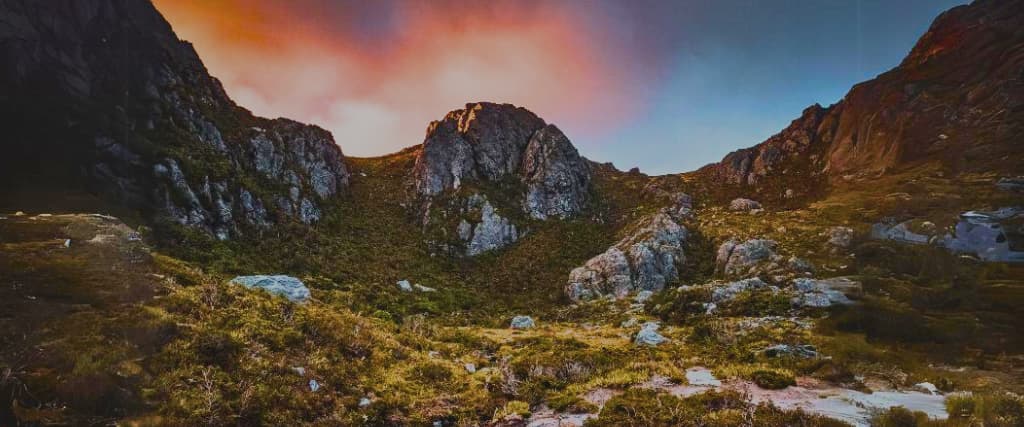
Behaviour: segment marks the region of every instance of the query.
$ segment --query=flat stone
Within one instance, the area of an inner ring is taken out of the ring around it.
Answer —
[[[254,275],[250,276],[237,276],[230,282],[250,288],[255,288],[262,289],[272,294],[284,297],[291,301],[298,302],[305,302],[309,300],[311,296],[309,289],[304,285],[302,281],[294,277],[283,275]]]

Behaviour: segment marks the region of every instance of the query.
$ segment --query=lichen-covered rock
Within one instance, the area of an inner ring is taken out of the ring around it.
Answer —
[[[756,201],[749,199],[742,198],[738,198],[730,201],[729,209],[733,211],[751,211],[757,209],[761,209],[762,207],[760,203]]]
[[[535,327],[535,321],[529,316],[517,315],[511,320],[510,327],[513,329],[530,329]]]
[[[642,220],[633,226],[629,235],[603,253],[587,261],[584,265],[573,270],[570,274],[566,290],[567,295],[574,301],[590,299],[610,294],[620,299],[630,293],[646,290],[651,291],[661,291],[667,283],[676,279],[679,274],[679,266],[685,261],[684,248],[688,234],[686,229],[664,213],[658,213]]]
[[[254,275],[252,276],[238,276],[231,280],[231,282],[250,288],[262,289],[272,294],[281,296],[295,302],[304,302],[309,300],[311,295],[309,289],[305,286],[301,280],[290,276],[282,275]]]
[[[776,241],[765,239],[752,239],[742,243],[732,240],[725,242],[719,247],[716,258],[716,264],[718,271],[727,277],[732,277],[748,275],[754,275],[759,272],[759,267],[766,263],[779,261],[779,257],[775,252],[777,245]]]

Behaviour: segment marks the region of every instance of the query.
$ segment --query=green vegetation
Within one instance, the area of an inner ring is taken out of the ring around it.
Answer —
[[[640,306],[627,299],[571,304],[563,294],[567,272],[619,240],[630,223],[665,206],[657,191],[702,193],[701,184],[686,176],[650,178],[595,166],[596,204],[577,220],[539,222],[516,216],[515,187],[468,183],[464,191],[483,190],[500,210],[526,226],[528,235],[508,248],[472,258],[448,257],[423,242],[438,230],[422,230],[401,190],[414,158],[409,151],[382,158],[350,160],[354,180],[346,195],[326,206],[324,220],[312,227],[288,224],[224,242],[194,230],[163,223],[141,231],[154,250],[141,243],[88,244],[95,235],[126,232],[67,217],[10,219],[0,223],[0,280],[20,286],[0,289],[0,308],[14,318],[0,318],[0,373],[6,372],[0,390],[18,402],[4,418],[41,423],[100,423],[118,420],[143,425],[301,424],[366,425],[476,425],[537,415],[545,406],[559,413],[600,414],[591,425],[841,425],[835,421],[749,402],[728,388],[681,399],[666,391],[687,384],[686,369],[704,365],[722,380],[778,391],[806,381],[861,390],[904,389],[929,381],[944,392],[973,391],[973,396],[950,395],[948,425],[1013,425],[1020,400],[1005,393],[1024,391],[1020,361],[1024,274],[1020,266],[985,264],[933,248],[867,240],[864,233],[878,215],[918,215],[935,223],[980,200],[999,206],[1002,196],[968,185],[962,201],[924,202],[924,210],[886,202],[883,192],[907,191],[922,199],[959,185],[953,179],[912,183],[887,180],[872,189],[853,187],[809,205],[789,201],[790,211],[771,206],[761,214],[732,213],[699,195],[682,277]],[[849,276],[864,286],[855,306],[810,310],[792,308],[788,278],[761,277],[784,292],[743,292],[708,315],[710,288],[698,286],[674,290],[679,284],[702,285],[721,279],[714,271],[714,251],[726,238],[778,240],[780,254],[811,260],[817,277]],[[300,278],[313,290],[310,304],[296,304],[226,283],[240,274],[289,274]],[[874,414],[877,425],[943,425],[906,410],[896,409]],[[653,348],[631,342],[644,321],[659,320],[666,342]],[[829,227],[846,224],[858,233],[849,249],[826,246]],[[780,344],[814,347],[821,357],[767,356],[765,349]],[[532,315],[539,326],[528,330],[508,329],[511,316]],[[395,284],[401,279],[431,287],[437,292],[401,292]],[[65,236],[72,238],[71,250],[60,249]]]

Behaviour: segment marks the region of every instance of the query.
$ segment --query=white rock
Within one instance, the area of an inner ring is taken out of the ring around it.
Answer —
[[[397,285],[400,290],[404,292],[412,292],[413,288],[411,284],[408,280],[402,280],[397,282]]]
[[[418,284],[413,285],[413,286],[417,291],[424,292],[436,292],[436,289]]]
[[[661,327],[657,322],[646,322],[641,328],[634,339],[634,343],[639,345],[656,346],[668,340],[663,336],[656,331]]]
[[[933,395],[937,395],[942,394],[935,385],[929,382],[923,382],[914,385],[915,388],[925,392],[927,392]]]

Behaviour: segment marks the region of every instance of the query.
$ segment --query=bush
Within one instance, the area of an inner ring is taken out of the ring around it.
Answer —
[[[872,416],[870,420],[870,425],[874,427],[916,427],[928,425],[929,421],[927,414],[920,412],[913,412],[901,406],[893,407],[886,411],[877,413]]]
[[[787,388],[787,387],[796,385],[795,377],[791,374],[773,370],[757,370],[752,373],[751,376],[752,381],[760,387],[766,389],[775,390]]]
[[[1018,395],[1010,393],[994,394],[973,394],[957,393],[949,396],[946,400],[947,411],[952,419],[966,419],[976,424],[988,426],[1019,426],[1024,425],[1024,398]]]
[[[496,411],[493,417],[494,421],[517,417],[521,419],[525,419],[531,415],[529,404],[525,402],[513,400],[508,402],[501,408]]]

